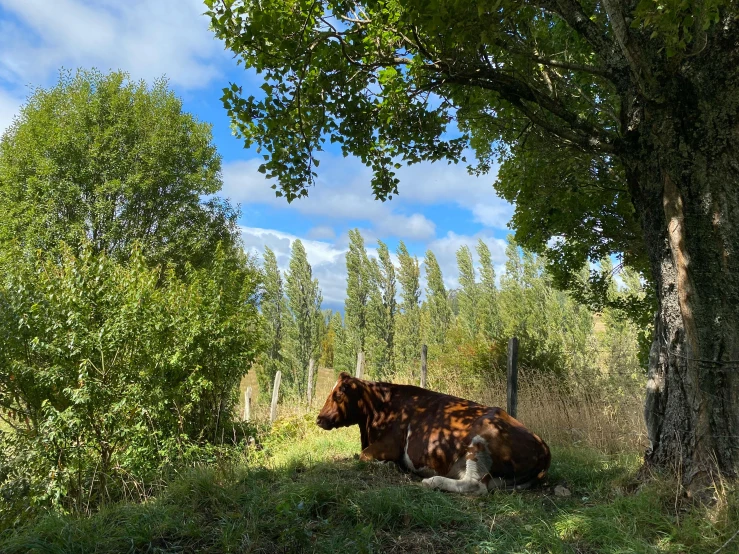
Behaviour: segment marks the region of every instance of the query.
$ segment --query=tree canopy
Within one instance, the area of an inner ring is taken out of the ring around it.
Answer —
[[[131,495],[132,487],[143,493],[160,473],[186,460],[211,459],[214,444],[225,436],[237,437],[234,419],[239,381],[262,349],[263,324],[258,309],[261,276],[252,258],[240,249],[234,211],[226,202],[200,199],[221,189],[220,159],[212,143],[210,128],[182,111],[180,102],[161,80],[150,88],[143,83],[131,83],[123,73],[78,72],[74,77],[64,73],[55,88],[35,90],[0,142],[0,427],[0,452],[0,498],[13,498],[12,510],[0,510],[0,524],[15,524],[49,506],[80,512]]]
[[[394,170],[402,164],[430,160],[464,161],[465,148],[472,147],[478,160],[471,170],[486,173],[500,160],[504,161],[497,189],[518,206],[513,221],[519,243],[542,252],[551,236],[566,236],[547,252],[563,282],[589,258],[596,260],[614,252],[624,256],[625,262],[645,272],[648,265],[619,154],[627,138],[629,110],[621,91],[630,86],[659,102],[658,73],[672,72],[699,49],[727,1],[669,3],[667,10],[657,2],[579,2],[575,0],[541,0],[536,2],[431,0],[297,3],[285,0],[207,1],[214,29],[241,61],[263,75],[262,95],[243,96],[237,84],[224,90],[224,103],[247,147],[253,144],[267,152],[261,170],[279,182],[273,187],[290,201],[309,193],[325,143],[334,141],[373,169],[372,188],[377,198],[384,200],[399,192]],[[644,69],[648,61],[658,69]]]
[[[381,201],[398,193],[397,167],[426,160],[462,161],[468,147],[476,154],[470,169],[483,175],[502,162],[495,187],[516,205],[514,221],[518,243],[546,256],[557,282],[584,295],[594,289],[601,304],[607,297],[607,281],[595,270],[590,288],[578,285],[581,267],[613,254],[648,278],[655,302],[640,308],[656,308],[648,394],[650,462],[684,469],[684,481],[709,483],[715,467],[730,475],[739,475],[739,335],[739,256],[734,255],[739,239],[739,185],[736,169],[739,165],[739,12],[736,1],[598,0],[411,0],[323,1],[263,0],[206,0],[214,31],[246,66],[262,74],[262,94],[245,97],[236,83],[224,90],[223,102],[245,144],[266,152],[261,170],[278,181],[272,186],[289,201],[304,196],[315,180],[320,153],[328,142],[337,143],[345,155],[353,154],[373,170],[372,190]]]
[[[51,250],[62,240],[73,246],[89,241],[94,252],[103,252],[117,259],[129,257],[133,242],[140,243],[142,254],[153,263],[174,263],[181,267],[186,260],[198,266],[210,260],[218,242],[234,243],[236,211],[226,202],[216,198],[201,200],[221,190],[221,160],[212,141],[210,126],[182,111],[182,103],[161,79],[150,87],[145,82],[134,82],[123,72],[105,74],[95,71],[79,71],[73,75],[64,71],[55,87],[34,90],[18,116],[0,139],[0,202],[6,215],[0,222],[0,244],[12,242],[31,249]]]

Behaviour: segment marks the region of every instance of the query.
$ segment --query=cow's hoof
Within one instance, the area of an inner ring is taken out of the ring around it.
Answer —
[[[432,488],[437,488],[436,482],[435,481],[436,477],[429,477],[431,478],[426,478],[422,480],[421,484],[425,487]]]

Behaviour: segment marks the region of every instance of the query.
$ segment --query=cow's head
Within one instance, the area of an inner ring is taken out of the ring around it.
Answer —
[[[326,430],[359,424],[363,402],[362,398],[364,389],[362,381],[351,377],[347,372],[342,372],[336,384],[329,395],[316,421],[317,425]]]

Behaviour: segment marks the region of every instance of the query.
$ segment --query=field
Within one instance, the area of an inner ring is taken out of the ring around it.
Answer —
[[[523,387],[522,403],[531,416],[548,427],[581,413],[578,435],[562,432],[552,441],[553,461],[548,484],[540,490],[492,494],[482,498],[451,495],[422,488],[419,481],[391,465],[358,462],[359,438],[357,428],[324,432],[313,424],[317,408],[282,406],[281,419],[271,428],[264,423],[254,427],[257,443],[240,449],[236,458],[184,470],[145,503],[122,503],[109,506],[90,517],[49,515],[22,529],[6,532],[0,539],[0,551],[10,553],[33,552],[214,552],[485,552],[532,553],[716,552],[739,527],[739,495],[730,487],[718,482],[715,500],[710,506],[691,504],[668,477],[652,475],[646,480],[637,478],[641,462],[635,435],[625,449],[615,449],[612,441],[623,433],[618,418],[603,417],[595,428],[596,406],[586,409],[571,400],[540,409]],[[318,384],[318,405],[333,383],[333,372],[322,370]],[[566,487],[569,496],[555,494],[555,486]],[[722,552],[736,552],[736,544],[731,543]],[[256,405],[257,414],[265,413],[266,406]]]

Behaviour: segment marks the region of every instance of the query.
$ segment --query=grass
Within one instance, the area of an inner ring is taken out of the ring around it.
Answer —
[[[358,462],[359,440],[357,428],[324,432],[313,424],[314,413],[280,420],[257,444],[243,451],[240,463],[193,468],[172,480],[164,492],[144,503],[111,505],[90,517],[48,515],[26,526],[0,535],[0,553],[43,552],[215,552],[460,552],[537,553],[715,552],[739,526],[739,493],[728,487],[722,490],[719,501],[712,507],[685,504],[675,493],[675,484],[659,475],[642,485],[633,480],[641,461],[634,453],[603,454],[590,447],[554,446],[550,484],[542,490],[492,494],[479,499],[424,489],[418,481],[391,465]],[[568,498],[553,495],[554,484],[563,484],[573,493]],[[722,552],[735,552],[733,544]]]

